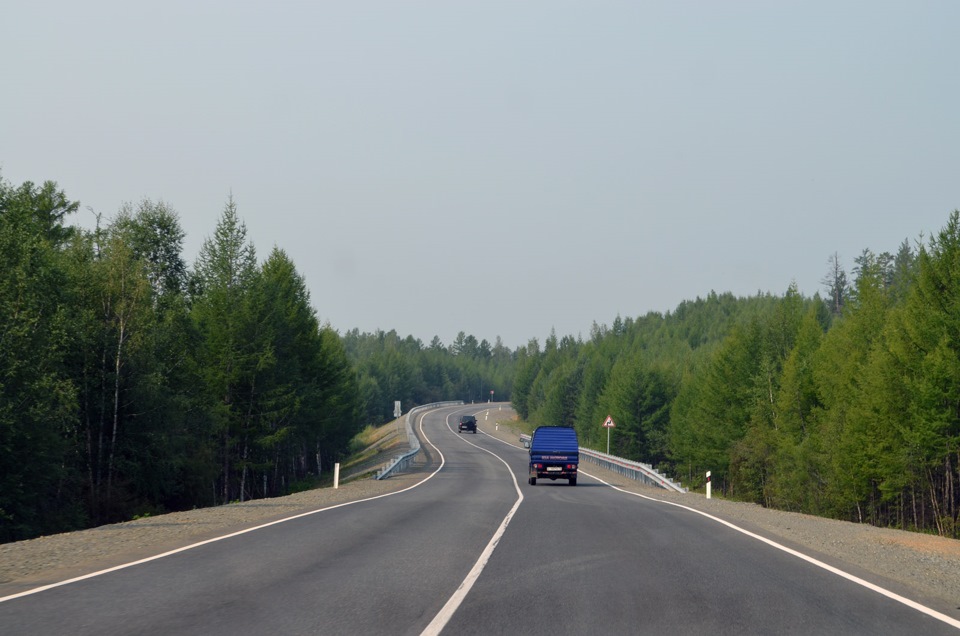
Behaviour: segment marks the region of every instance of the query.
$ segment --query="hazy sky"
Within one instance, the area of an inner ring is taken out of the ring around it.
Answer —
[[[829,256],[836,251],[848,270],[864,247],[880,253],[941,229],[960,202],[960,2],[599,1],[367,2],[131,2],[7,0],[0,26],[0,177],[13,184],[54,179],[83,210],[71,220],[92,227],[95,211],[110,218],[125,201],[162,200],[178,211],[186,234],[185,257],[192,265],[202,241],[212,233],[231,192],[261,260],[276,245],[288,252],[308,284],[319,317],[339,331],[388,329],[449,345],[459,331],[513,348],[551,333],[589,336],[591,324],[668,309],[712,291],[783,293],[793,280],[807,296],[821,290]]]

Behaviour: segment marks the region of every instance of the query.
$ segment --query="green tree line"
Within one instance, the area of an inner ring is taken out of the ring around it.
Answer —
[[[344,336],[319,323],[304,280],[287,254],[275,247],[261,263],[231,197],[191,268],[182,256],[184,236],[177,213],[162,201],[126,205],[92,232],[67,223],[78,208],[54,183],[11,185],[0,179],[0,500],[0,543],[123,520],[137,516],[279,495],[317,484],[348,451],[351,438],[366,425],[390,421],[395,399],[406,409],[429,402],[453,400],[509,399],[514,356],[498,341],[493,345],[462,333],[447,348],[435,337],[429,346],[395,332],[364,334],[355,329]]]
[[[552,335],[512,351],[461,332],[449,346],[388,332],[340,334],[318,321],[303,279],[283,250],[276,248],[260,263],[231,198],[191,268],[182,258],[183,233],[176,213],[161,201],[129,205],[91,232],[65,222],[79,207],[51,182],[16,187],[0,182],[0,542],[163,512],[281,494],[313,484],[339,460],[362,425],[390,421],[395,399],[405,407],[443,400],[511,400],[521,416],[534,423],[576,426],[584,445],[603,449],[607,434],[599,425],[609,414],[615,421],[611,452],[660,466],[696,488],[708,469],[724,495],[783,509],[958,536],[960,457],[960,225],[956,211],[937,235],[887,254],[866,250],[856,258],[850,278],[833,255],[823,296],[803,297],[792,284],[783,295],[760,293],[744,299],[725,292],[682,303],[674,310],[593,326],[588,338]]]
[[[960,511],[960,220],[954,211],[945,227],[928,241],[904,242],[895,253],[864,251],[856,258],[850,281],[835,255],[830,261],[825,297],[804,298],[792,284],[783,295],[760,294],[746,298],[714,293],[679,305],[676,311],[614,321],[612,327],[594,325],[589,339],[550,336],[542,348],[535,339],[518,352],[512,398],[520,414],[536,424],[558,424],[576,427],[584,445],[603,450],[606,434],[600,425],[608,414],[614,418],[611,453],[656,464],[693,487],[703,486],[705,471],[712,471],[714,487],[727,496],[777,508],[957,537]]]
[[[66,225],[66,217],[78,209],[53,182],[15,187],[0,181],[0,538],[7,541],[127,519],[133,516],[282,494],[330,469],[360,426],[360,395],[356,372],[336,331],[318,324],[304,281],[287,255],[276,247],[260,264],[232,199],[227,203],[213,235],[204,242],[194,268],[189,268],[181,256],[184,235],[175,212],[163,203],[146,202],[125,206],[107,224],[91,232]]]
[[[388,332],[362,333],[354,329],[344,334],[343,340],[348,356],[358,369],[363,419],[369,423],[378,424],[392,420],[394,401],[400,401],[405,412],[411,406],[450,400],[461,400],[467,403],[495,400],[509,401],[516,355],[505,347],[498,336],[493,345],[461,331],[450,345],[445,346],[436,335],[428,346],[411,336],[401,337],[393,330]]]

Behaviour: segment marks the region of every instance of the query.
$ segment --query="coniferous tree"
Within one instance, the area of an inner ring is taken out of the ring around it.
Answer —
[[[814,358],[821,345],[828,317],[822,314],[828,309],[817,298],[807,310],[799,326],[794,346],[784,362],[782,375],[776,399],[777,422],[774,453],[774,464],[766,495],[768,504],[774,507],[792,510],[819,511],[823,488],[823,450],[817,418],[822,406],[820,401],[814,376]]]
[[[865,369],[872,351],[878,346],[887,320],[890,303],[881,269],[870,252],[861,265],[844,315],[827,334],[815,361],[815,378],[824,408],[821,426],[824,446],[830,449],[829,465],[825,466],[825,491],[831,507],[831,514],[852,517],[859,520],[869,519],[873,511],[865,506],[875,495],[874,477],[868,470],[873,445],[867,417],[856,406],[860,398]]]
[[[931,239],[929,247],[919,250],[915,282],[901,311],[893,313],[887,333],[888,348],[880,372],[880,378],[893,378],[903,388],[896,392],[873,393],[890,414],[890,426],[900,442],[899,451],[891,464],[886,466],[886,474],[891,476],[884,491],[888,498],[901,494],[911,499],[912,512],[903,512],[915,526],[925,527],[927,518],[940,534],[957,536],[960,511],[960,358],[960,251],[960,212],[954,211],[944,229]],[[909,484],[896,474],[898,470],[911,476]]]
[[[195,267],[195,287],[192,312],[202,339],[202,346],[197,355],[214,418],[213,436],[217,441],[221,468],[219,490],[221,502],[228,502],[238,493],[234,462],[238,455],[238,445],[243,443],[244,429],[250,418],[251,396],[249,392],[256,365],[263,353],[257,341],[252,338],[253,320],[250,296],[257,274],[255,248],[246,238],[246,227],[238,217],[235,203],[231,197],[225,207],[212,238],[204,240]]]

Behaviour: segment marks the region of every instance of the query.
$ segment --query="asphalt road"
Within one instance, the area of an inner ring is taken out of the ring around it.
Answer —
[[[583,475],[575,488],[564,481],[526,484],[526,452],[483,434],[457,434],[455,422],[460,413],[483,413],[476,405],[432,411],[421,419],[429,461],[419,485],[402,493],[329,509],[125,569],[0,603],[0,634],[417,634],[426,633],[473,634],[782,634],[925,634],[958,633],[950,625],[688,510],[619,492]]]

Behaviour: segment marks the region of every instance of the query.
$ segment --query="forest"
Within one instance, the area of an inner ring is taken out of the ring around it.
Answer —
[[[693,488],[703,487],[706,471],[712,471],[712,486],[725,496],[780,509],[957,537],[960,467],[960,220],[954,211],[943,229],[927,241],[903,242],[895,253],[865,250],[856,258],[850,279],[835,254],[823,280],[825,295],[806,299],[791,284],[782,296],[761,293],[745,299],[717,293],[680,304],[675,311],[615,320],[611,327],[594,325],[588,340],[551,336],[542,347],[534,340],[518,353],[512,399],[521,416],[536,424],[561,424],[577,428],[583,444],[603,451],[606,435],[600,425],[609,414],[615,422],[610,453],[655,464]]]
[[[467,403],[495,400],[508,401],[515,355],[497,338],[494,345],[461,331],[451,345],[445,346],[436,335],[428,346],[411,336],[401,338],[394,330],[369,334],[352,329],[341,337],[348,356],[356,366],[361,396],[363,421],[370,424],[378,424],[393,420],[393,400],[399,400],[405,413],[412,406],[451,400],[461,400]]]
[[[402,400],[405,408],[440,399],[478,400],[493,390],[508,400],[511,353],[464,333],[448,348],[435,339],[431,346],[391,333],[362,334],[354,330],[343,337],[329,325],[320,325],[305,282],[286,253],[276,247],[260,262],[231,197],[191,268],[182,257],[184,235],[177,213],[165,203],[146,201],[124,207],[90,232],[67,222],[78,208],[54,183],[11,185],[0,180],[0,527],[0,543],[173,511],[279,495],[318,485],[348,451],[350,441],[365,425],[391,421],[394,400]]]
[[[321,484],[364,426],[392,421],[394,400],[409,408],[436,401],[509,401],[529,423],[575,426],[583,446],[604,450],[607,432],[600,425],[609,414],[615,422],[610,452],[654,464],[693,489],[702,488],[708,470],[716,493],[774,508],[957,537],[960,512],[960,213],[954,211],[936,235],[904,242],[893,252],[861,251],[848,275],[836,253],[827,260],[822,296],[804,297],[793,283],[781,294],[761,292],[747,298],[717,291],[679,304],[674,311],[614,319],[610,326],[595,323],[588,335],[536,338],[515,350],[461,332],[448,346],[435,337],[429,344],[394,331],[367,333],[320,324],[306,282],[285,252],[276,247],[260,261],[231,197],[192,266],[182,256],[184,235],[176,212],[164,202],[130,203],[89,231],[67,222],[80,207],[53,183],[0,183],[0,543],[172,511],[280,495]]]

